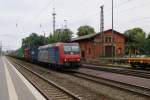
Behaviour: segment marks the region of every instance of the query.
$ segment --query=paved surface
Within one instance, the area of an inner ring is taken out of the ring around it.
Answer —
[[[45,100],[45,99],[31,84],[24,78],[22,74],[18,72],[10,62],[4,57],[0,57],[0,100]]]
[[[136,85],[137,86],[146,88],[150,89],[150,79],[147,79],[134,76],[129,76],[121,74],[113,73],[109,72],[101,71],[94,70],[81,68],[80,71],[83,72],[93,75],[95,75],[102,78],[113,80],[118,81],[123,83],[127,83],[132,85]]]

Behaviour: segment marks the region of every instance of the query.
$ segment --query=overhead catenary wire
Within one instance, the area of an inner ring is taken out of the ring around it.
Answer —
[[[130,10],[128,9],[133,9],[146,6],[150,4],[148,3],[140,4],[140,5],[129,8],[126,9],[122,11],[121,9],[120,11],[116,10],[116,9],[122,6],[127,4],[132,1],[136,1],[134,0],[127,0],[123,2],[122,2],[117,5],[114,6],[115,11],[116,15],[123,13],[125,13],[125,12]],[[89,19],[90,19],[91,16],[99,16],[99,11],[95,11],[95,12],[91,14],[81,18],[82,17],[78,17],[82,19],[79,19],[70,23],[70,25],[76,24],[77,23],[81,21],[83,21]],[[110,15],[111,13],[111,8],[107,8],[109,9],[105,9],[105,15]]]
[[[24,24],[21,30],[23,30],[26,25],[30,24],[30,26],[33,22],[34,21],[38,20],[39,18],[42,14],[43,13],[47,10],[45,9],[48,9],[48,7],[51,7],[49,6],[53,4],[53,0],[50,0],[48,4],[47,2],[46,5],[38,12],[40,13],[35,14],[33,18],[26,22]]]
[[[99,11],[94,11],[93,13],[84,17],[82,16],[77,16],[82,19],[79,19],[73,22],[73,23],[77,23],[75,22],[78,21],[76,22],[87,19],[92,16],[97,15],[99,15]],[[127,0],[124,2],[122,2],[115,6],[114,5],[114,9],[115,9],[121,6],[126,4],[130,1],[133,1],[131,0]],[[109,13],[108,12],[110,13],[111,12],[111,8],[107,8],[106,10],[105,8],[105,13]],[[119,6],[118,7],[118,5],[119,5]],[[92,11],[91,10],[91,12],[92,12]]]
[[[136,5],[138,6],[134,6],[123,10],[117,11],[116,10],[117,14],[125,13],[126,11],[132,11],[138,8],[141,9],[143,7],[149,6],[150,4],[149,5],[150,2],[147,2],[147,3]],[[132,9],[133,10],[131,10],[131,9]]]
[[[90,18],[92,16],[98,16],[99,15],[99,11],[97,11],[99,10],[95,11],[91,14],[87,15],[84,17],[82,15],[82,19],[81,17],[78,18],[81,18],[74,21],[70,21],[69,25],[71,26],[77,23],[85,20]],[[130,10],[128,9],[134,9],[139,7],[140,6],[143,7],[143,5],[148,5],[148,3],[144,4],[146,3],[142,4],[139,5],[139,6],[131,7],[124,10],[124,8],[122,12],[122,10],[117,11],[119,10],[115,10],[115,14],[116,13],[115,15],[121,14],[119,13],[125,13],[125,12]],[[137,1],[135,0],[127,0],[125,1],[120,3],[116,5],[115,5],[114,9],[116,9],[123,6],[124,5],[125,5],[132,1]],[[37,18],[41,16],[42,16],[42,13],[46,10],[43,10],[48,8],[46,6],[53,4],[51,3],[48,4],[41,10],[39,14],[40,16],[38,16],[38,13],[37,16],[38,17],[33,17],[36,18],[33,20],[39,19]],[[105,10],[105,13],[106,11],[105,16],[108,12],[110,14],[108,10],[110,9]]]
[[[86,17],[81,16],[77,16],[81,19],[78,19],[70,23],[70,25],[76,24],[77,23],[81,21],[87,20],[88,19],[92,16],[99,16],[99,11],[97,11],[99,10],[95,11],[91,14],[84,16]],[[130,1],[134,1],[132,0],[127,0],[123,2],[122,2],[117,5],[114,6],[114,9],[121,7],[121,6],[126,4]],[[111,8],[109,8],[105,9],[105,11],[106,15],[107,13],[111,14],[110,11],[111,13]],[[118,5],[119,5],[119,6],[118,7]]]
[[[44,8],[40,10],[40,12],[33,18],[34,19],[26,23],[30,23],[30,25],[32,21],[38,19],[42,14],[49,6],[50,5],[52,4],[53,0],[51,0]],[[100,13],[97,11],[93,13],[92,14],[85,17],[82,16],[82,19],[77,19],[79,20],[74,21],[71,23],[70,24],[70,25],[76,23],[80,21],[85,20],[94,15],[98,15]],[[119,7],[128,3],[130,2],[128,1],[136,1],[134,0],[127,0],[125,1],[120,3],[113,8],[115,9]],[[106,13],[108,12],[107,10]],[[108,10],[110,10],[109,8]],[[80,16],[79,18],[81,18]],[[119,5],[119,6],[118,7],[118,5]]]

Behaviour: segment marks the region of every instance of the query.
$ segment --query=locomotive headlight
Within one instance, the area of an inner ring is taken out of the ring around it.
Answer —
[[[80,59],[77,59],[77,61],[80,61]]]
[[[64,59],[65,63],[67,60],[68,59]]]
[[[143,61],[140,61],[140,63],[143,63]]]

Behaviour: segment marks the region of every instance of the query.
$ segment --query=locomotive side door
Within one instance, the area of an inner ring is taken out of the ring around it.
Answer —
[[[60,58],[59,55],[60,57],[59,52],[59,47],[55,47],[55,58],[56,64],[59,64],[59,60]]]

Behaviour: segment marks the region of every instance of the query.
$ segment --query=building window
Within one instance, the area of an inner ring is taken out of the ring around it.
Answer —
[[[107,36],[106,38],[105,36],[105,42],[108,43],[112,42],[112,37],[111,36]]]
[[[91,49],[89,47],[89,54],[91,54]]]
[[[118,48],[118,54],[121,54],[122,50],[122,48]]]

